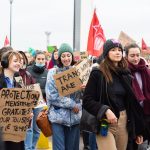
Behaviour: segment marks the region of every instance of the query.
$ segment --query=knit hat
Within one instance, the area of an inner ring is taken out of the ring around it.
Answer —
[[[62,44],[61,44],[60,48],[58,50],[58,56],[60,57],[62,53],[66,52],[70,52],[73,56],[73,50],[69,44],[65,43],[64,43]]]
[[[102,53],[104,59],[106,57],[108,53],[112,48],[119,47],[122,51],[123,53],[123,49],[121,43],[118,42],[118,41],[114,39],[110,39],[106,41],[103,46],[103,55]]]

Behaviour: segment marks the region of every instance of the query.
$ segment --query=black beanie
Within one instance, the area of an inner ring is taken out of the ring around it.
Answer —
[[[103,58],[105,58],[110,50],[113,48],[118,47],[122,50],[122,54],[123,53],[123,49],[121,43],[120,44],[117,40],[113,39],[109,39],[104,43],[103,48],[103,55],[102,53]]]

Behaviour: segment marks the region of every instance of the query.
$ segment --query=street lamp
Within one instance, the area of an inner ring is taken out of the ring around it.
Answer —
[[[51,32],[47,31],[45,33],[46,35],[47,47],[49,46],[49,41],[50,43],[49,39],[49,35],[50,37]]]
[[[73,49],[74,51],[79,50],[80,50],[80,36],[81,30],[80,32],[81,26],[81,0],[74,0],[74,12],[73,27]]]
[[[10,4],[10,45],[11,47],[11,42],[12,36],[11,38],[12,30],[12,6],[13,0],[9,0]]]

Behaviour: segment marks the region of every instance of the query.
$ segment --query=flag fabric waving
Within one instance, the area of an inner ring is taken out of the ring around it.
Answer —
[[[11,45],[10,44],[10,43],[7,36],[6,35],[4,43],[4,47]]]
[[[92,20],[90,27],[88,38],[87,50],[89,55],[95,56],[99,57],[97,56],[100,56],[103,51],[103,45],[106,40],[105,36],[103,32],[103,30],[99,22],[96,12],[96,10],[94,10],[94,12]]]
[[[142,49],[143,50],[147,50],[148,47],[147,46],[143,38],[142,39],[142,47],[141,45]]]

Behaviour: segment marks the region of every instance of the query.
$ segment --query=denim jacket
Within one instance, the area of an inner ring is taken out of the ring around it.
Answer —
[[[82,110],[82,106],[80,98],[81,96],[81,92],[75,92],[72,94],[65,96],[59,96],[58,90],[55,83],[53,76],[55,74],[66,70],[66,68],[53,68],[51,69],[50,69],[47,76],[46,89],[46,95],[47,103],[49,110],[48,115],[49,119],[52,123],[56,123],[64,125],[69,126],[75,125],[80,123],[80,121]],[[73,106],[77,106],[79,109],[80,110],[78,114],[74,113],[72,109],[75,107]]]

